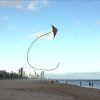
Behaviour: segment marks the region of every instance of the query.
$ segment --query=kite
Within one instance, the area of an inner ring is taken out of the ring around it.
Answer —
[[[31,65],[29,61],[29,53],[34,43],[39,39],[52,33],[53,33],[53,39],[54,39],[57,33],[58,29],[52,25],[51,24],[52,28],[52,31],[41,35],[36,38],[31,44],[29,47],[28,51],[27,52],[27,61],[28,65],[32,67],[33,69],[38,70],[42,70],[49,71],[57,69],[60,63],[59,61],[57,65],[55,68],[49,69],[39,69]]]
[[[51,24],[52,28],[52,31],[54,35],[54,39],[55,37],[57,32],[57,28],[56,28],[52,25]]]

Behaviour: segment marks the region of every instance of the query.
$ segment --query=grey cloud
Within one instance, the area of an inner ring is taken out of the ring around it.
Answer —
[[[0,0],[0,7],[13,7],[18,9],[31,10],[35,10],[39,8],[47,5],[48,4],[48,0]]]
[[[21,2],[21,0],[0,0],[0,6],[9,7],[14,7],[18,6]]]

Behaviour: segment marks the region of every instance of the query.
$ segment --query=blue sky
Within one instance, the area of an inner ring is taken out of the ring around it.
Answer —
[[[40,39],[33,47],[30,52],[30,61],[32,65],[37,67],[38,68],[51,68],[55,67],[58,62],[60,61],[60,65],[58,69],[54,71],[50,72],[51,73],[60,73],[81,72],[100,72],[100,1],[98,0],[44,0],[0,0],[0,70],[4,69],[8,71],[12,71],[12,70],[16,72],[20,67],[24,67],[24,70],[29,73],[30,72],[34,72],[34,70],[27,64],[26,57],[27,51],[29,47],[29,46],[34,39],[32,35],[39,32],[47,32],[51,31],[51,24],[58,28],[58,33],[55,39],[53,40],[44,40]]]

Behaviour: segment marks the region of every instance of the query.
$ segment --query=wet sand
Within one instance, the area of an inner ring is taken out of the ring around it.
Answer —
[[[54,83],[52,84],[51,82],[45,81],[35,80],[24,79],[20,80],[4,80],[0,81],[0,100],[100,100],[100,90],[98,89],[94,89],[84,88],[76,86],[68,85],[66,86],[58,83]]]

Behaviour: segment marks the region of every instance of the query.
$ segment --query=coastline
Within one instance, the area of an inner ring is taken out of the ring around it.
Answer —
[[[52,83],[49,81],[35,80],[25,79],[21,79],[19,80],[4,80],[0,81],[0,100],[34,100],[32,99],[37,100],[100,100],[100,91],[99,89],[89,88],[80,87],[75,85],[68,85],[70,84],[66,85],[57,83]]]
[[[91,88],[100,89],[100,79],[96,80],[98,79],[58,79],[58,82],[62,84],[69,84],[76,85],[82,87]],[[55,80],[56,82],[56,79]]]

